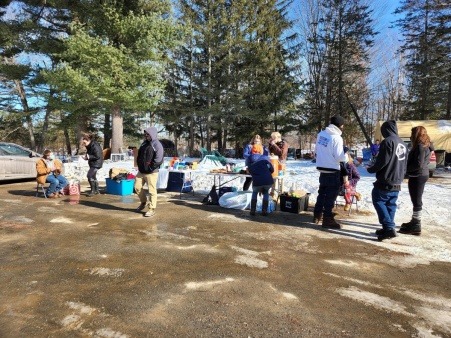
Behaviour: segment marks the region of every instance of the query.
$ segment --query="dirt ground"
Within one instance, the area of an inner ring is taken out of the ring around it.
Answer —
[[[136,196],[98,195],[94,197],[70,196],[58,199],[35,197],[35,182],[0,184],[0,284],[0,337],[313,337],[451,337],[451,263],[428,261],[395,249],[404,243],[397,238],[380,244],[373,233],[378,227],[373,223],[368,223],[366,213],[354,213],[344,221],[343,231],[324,230],[310,222],[312,215],[311,210],[299,215],[277,211],[267,216],[250,217],[249,212],[201,205],[201,196],[160,192],[156,217],[147,218],[133,210],[140,204]],[[423,236],[410,239],[420,246]]]

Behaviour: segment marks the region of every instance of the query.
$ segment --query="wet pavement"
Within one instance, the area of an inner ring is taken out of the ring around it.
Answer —
[[[377,226],[369,222],[366,213],[353,214],[346,222],[344,231],[323,230],[310,222],[312,215],[311,210],[299,215],[277,211],[268,217],[258,216],[251,218],[248,211],[224,209],[217,206],[205,206],[200,203],[203,196],[184,194],[182,199],[175,193],[160,192],[156,216],[148,219],[133,210],[140,204],[136,196],[98,195],[94,197],[68,196],[58,199],[35,198],[35,182],[0,184],[0,284],[0,337],[413,337],[451,337],[451,317],[450,262],[416,261],[416,256],[394,250],[396,246],[405,245],[402,241],[377,242],[373,234]],[[423,237],[410,237],[420,245]]]

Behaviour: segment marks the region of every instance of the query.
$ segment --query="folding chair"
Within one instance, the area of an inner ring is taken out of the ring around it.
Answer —
[[[42,183],[37,182],[36,189],[36,197],[40,196],[39,195],[39,188],[41,188],[41,190],[44,196],[44,198],[48,198],[47,197],[45,189],[45,184],[40,184]]]
[[[358,202],[356,196],[355,198],[355,194],[351,194],[351,206],[348,212],[348,216],[351,215],[352,207],[354,204],[357,212],[358,212]],[[344,197],[344,194],[341,193],[341,190],[335,202],[335,206],[337,209],[338,205],[338,199],[340,196],[343,200],[345,205],[346,203],[346,201]]]

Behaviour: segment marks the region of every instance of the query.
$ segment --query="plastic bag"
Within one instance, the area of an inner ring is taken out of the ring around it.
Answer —
[[[229,193],[224,193],[219,199],[219,204],[221,207],[228,208],[243,210],[248,209],[250,208],[250,204],[252,193],[250,192],[227,192]]]
[[[252,192],[244,191],[237,192],[232,192],[224,193],[219,199],[219,204],[221,207],[242,210],[250,209],[250,207],[252,196]],[[262,196],[259,194],[257,197],[257,206],[256,208],[257,212],[261,212],[262,208]],[[275,211],[275,203],[270,197],[267,212],[270,213]]]

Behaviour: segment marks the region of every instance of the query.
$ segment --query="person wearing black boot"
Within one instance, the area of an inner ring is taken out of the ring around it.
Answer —
[[[252,177],[253,185],[252,189],[251,208],[250,215],[255,217],[256,211],[258,193],[263,193],[262,210],[262,215],[266,217],[268,213],[269,197],[269,191],[273,184],[273,180],[272,173],[274,172],[274,168],[268,157],[264,155],[264,151],[261,144],[255,144],[252,148],[248,163],[249,163],[248,171],[249,171]]]
[[[411,136],[412,148],[409,154],[407,164],[407,175],[409,176],[408,185],[409,193],[413,206],[413,212],[412,219],[408,222],[402,224],[399,233],[405,234],[420,235],[421,233],[421,224],[422,200],[425,185],[429,177],[429,171],[428,167],[430,155],[432,150],[431,142],[426,130],[423,126],[418,126],[411,129]]]
[[[96,175],[98,170],[102,168],[103,162],[103,154],[102,149],[98,142],[94,139],[94,135],[89,133],[85,133],[82,137],[82,143],[87,148],[87,152],[84,159],[88,161],[89,166],[89,170],[87,174],[88,181],[90,185],[90,192],[86,193],[89,198],[100,193],[99,191],[99,187]]]
[[[340,163],[347,160],[347,156],[343,145],[342,132],[345,121],[343,117],[336,115],[330,119],[330,124],[317,135],[316,150],[316,165],[317,169],[320,173],[319,180],[319,186],[317,200],[314,209],[313,222],[317,224],[322,221],[322,228],[333,229],[340,229],[341,225],[334,220],[333,208],[340,189]]]
[[[395,224],[395,217],[397,206],[396,204],[403,179],[406,171],[408,151],[406,145],[398,135],[398,131],[396,121],[390,120],[383,123],[381,127],[381,132],[384,139],[381,143],[379,152],[373,165],[366,168],[369,173],[376,173],[376,179],[372,192],[372,198],[373,204],[378,216],[379,222],[383,228],[376,231],[379,241],[396,237]]]

